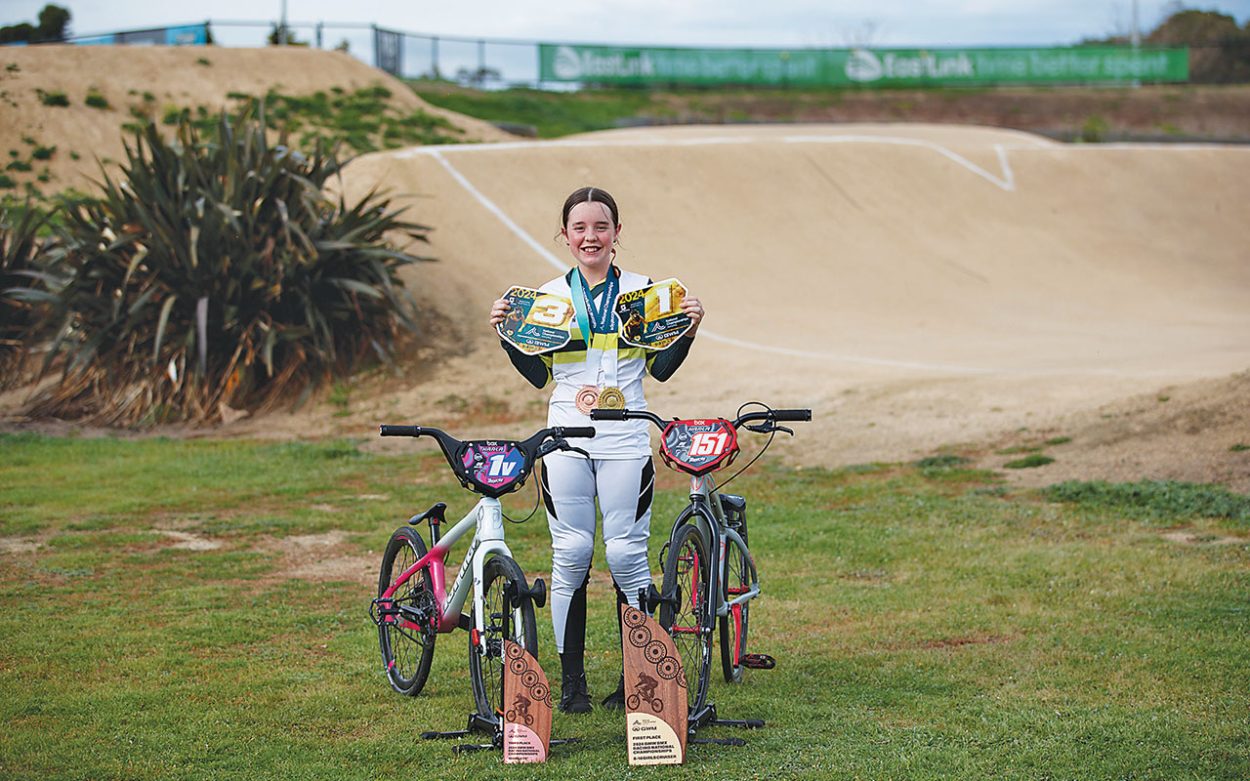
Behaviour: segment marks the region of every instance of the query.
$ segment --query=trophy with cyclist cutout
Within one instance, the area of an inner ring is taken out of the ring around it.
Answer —
[[[545,762],[549,755],[553,700],[547,677],[539,664],[525,649],[507,639],[504,643],[505,671],[503,681],[503,760],[505,764],[538,763]]]
[[[614,307],[619,323],[619,334],[623,342],[633,346],[654,350],[665,349],[692,328],[692,320],[680,309],[687,292],[685,286],[675,278],[669,278],[635,291],[625,292],[617,296]]]
[[[511,307],[504,320],[496,326],[500,337],[527,355],[535,355],[559,349],[571,340],[570,327],[574,312],[571,299],[529,288],[514,286],[508,289],[503,296]]]
[[[688,729],[688,707],[685,674],[680,655],[668,633],[654,620],[638,609],[626,605],[622,607],[624,672],[626,699],[628,759],[630,765],[651,765],[684,764]]]

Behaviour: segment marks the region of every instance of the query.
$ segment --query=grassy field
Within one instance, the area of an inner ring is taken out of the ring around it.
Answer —
[[[1248,143],[1247,120],[1250,116],[1250,85],[1154,85],[1134,89],[1110,87],[1029,87],[912,89],[720,88],[669,87],[592,89],[575,92],[551,92],[519,87],[502,90],[480,90],[444,81],[414,80],[407,82],[420,97],[432,104],[484,120],[528,129],[540,139],[641,124],[803,123],[896,122],[986,125],[1040,133],[1067,141],[1172,141],[1197,140]]]
[[[745,736],[748,748],[693,746],[685,768],[628,769],[620,714],[557,715],[553,733],[582,742],[557,748],[546,767],[503,766],[497,753],[453,755],[449,744],[416,741],[421,730],[461,728],[471,703],[463,632],[441,637],[427,690],[414,700],[391,693],[381,673],[374,627],[366,615],[380,549],[398,521],[442,498],[461,513],[472,504],[426,443],[407,456],[370,454],[354,442],[297,443],[49,438],[6,434],[0,447],[0,778],[26,779],[684,778],[1243,779],[1250,769],[1250,499],[1207,488],[1164,486],[1161,491],[1067,490],[1063,502],[1006,489],[991,474],[969,471],[952,458],[921,465],[866,465],[833,472],[760,466],[733,484],[750,502],[751,541],[761,566],[765,594],[752,613],[752,644],[780,660],[775,672],[752,671],[741,687],[714,681],[711,696],[724,716],[766,719],[762,732],[709,729],[706,736]],[[589,676],[596,700],[614,686],[620,663],[601,553],[592,582]],[[548,576],[549,542],[541,514],[508,529],[509,541],[528,574]],[[667,474],[656,499],[657,519],[670,518],[683,501],[681,481]],[[557,676],[548,612],[540,620],[541,661]],[[534,502],[530,490],[504,501],[511,516],[525,516]],[[1180,490],[1186,501],[1159,504]]]

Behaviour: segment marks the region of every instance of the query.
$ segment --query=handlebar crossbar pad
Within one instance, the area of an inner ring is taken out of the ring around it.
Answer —
[[[626,420],[626,410],[612,410],[599,408],[591,409],[590,416],[592,420],[618,421],[622,421]]]
[[[589,426],[583,427],[563,427],[561,432],[563,437],[568,438],[593,438],[596,434],[596,428]]]
[[[421,436],[422,430],[420,426],[402,425],[390,425],[384,424],[380,426],[380,435],[384,437],[391,436],[397,436],[416,437]]]
[[[810,421],[812,417],[811,409],[784,409],[782,410],[773,410],[771,417],[777,421]]]

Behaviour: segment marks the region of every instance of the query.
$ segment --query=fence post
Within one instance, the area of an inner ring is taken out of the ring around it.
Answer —
[[[431,54],[432,60],[431,64],[432,70],[431,77],[436,80],[440,78],[439,65],[439,38],[435,36],[431,38]]]
[[[316,48],[323,49],[323,34],[324,22],[320,21],[316,24],[315,32]]]

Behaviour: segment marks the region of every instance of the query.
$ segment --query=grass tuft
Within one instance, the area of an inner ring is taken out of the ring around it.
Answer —
[[[1051,500],[1076,504],[1089,508],[1113,510],[1139,518],[1167,522],[1183,519],[1201,518],[1221,518],[1250,524],[1250,497],[1231,492],[1221,487],[1183,482],[1147,480],[1133,483],[1110,483],[1103,481],[1070,481],[1050,486],[1043,491],[1044,495]]]

